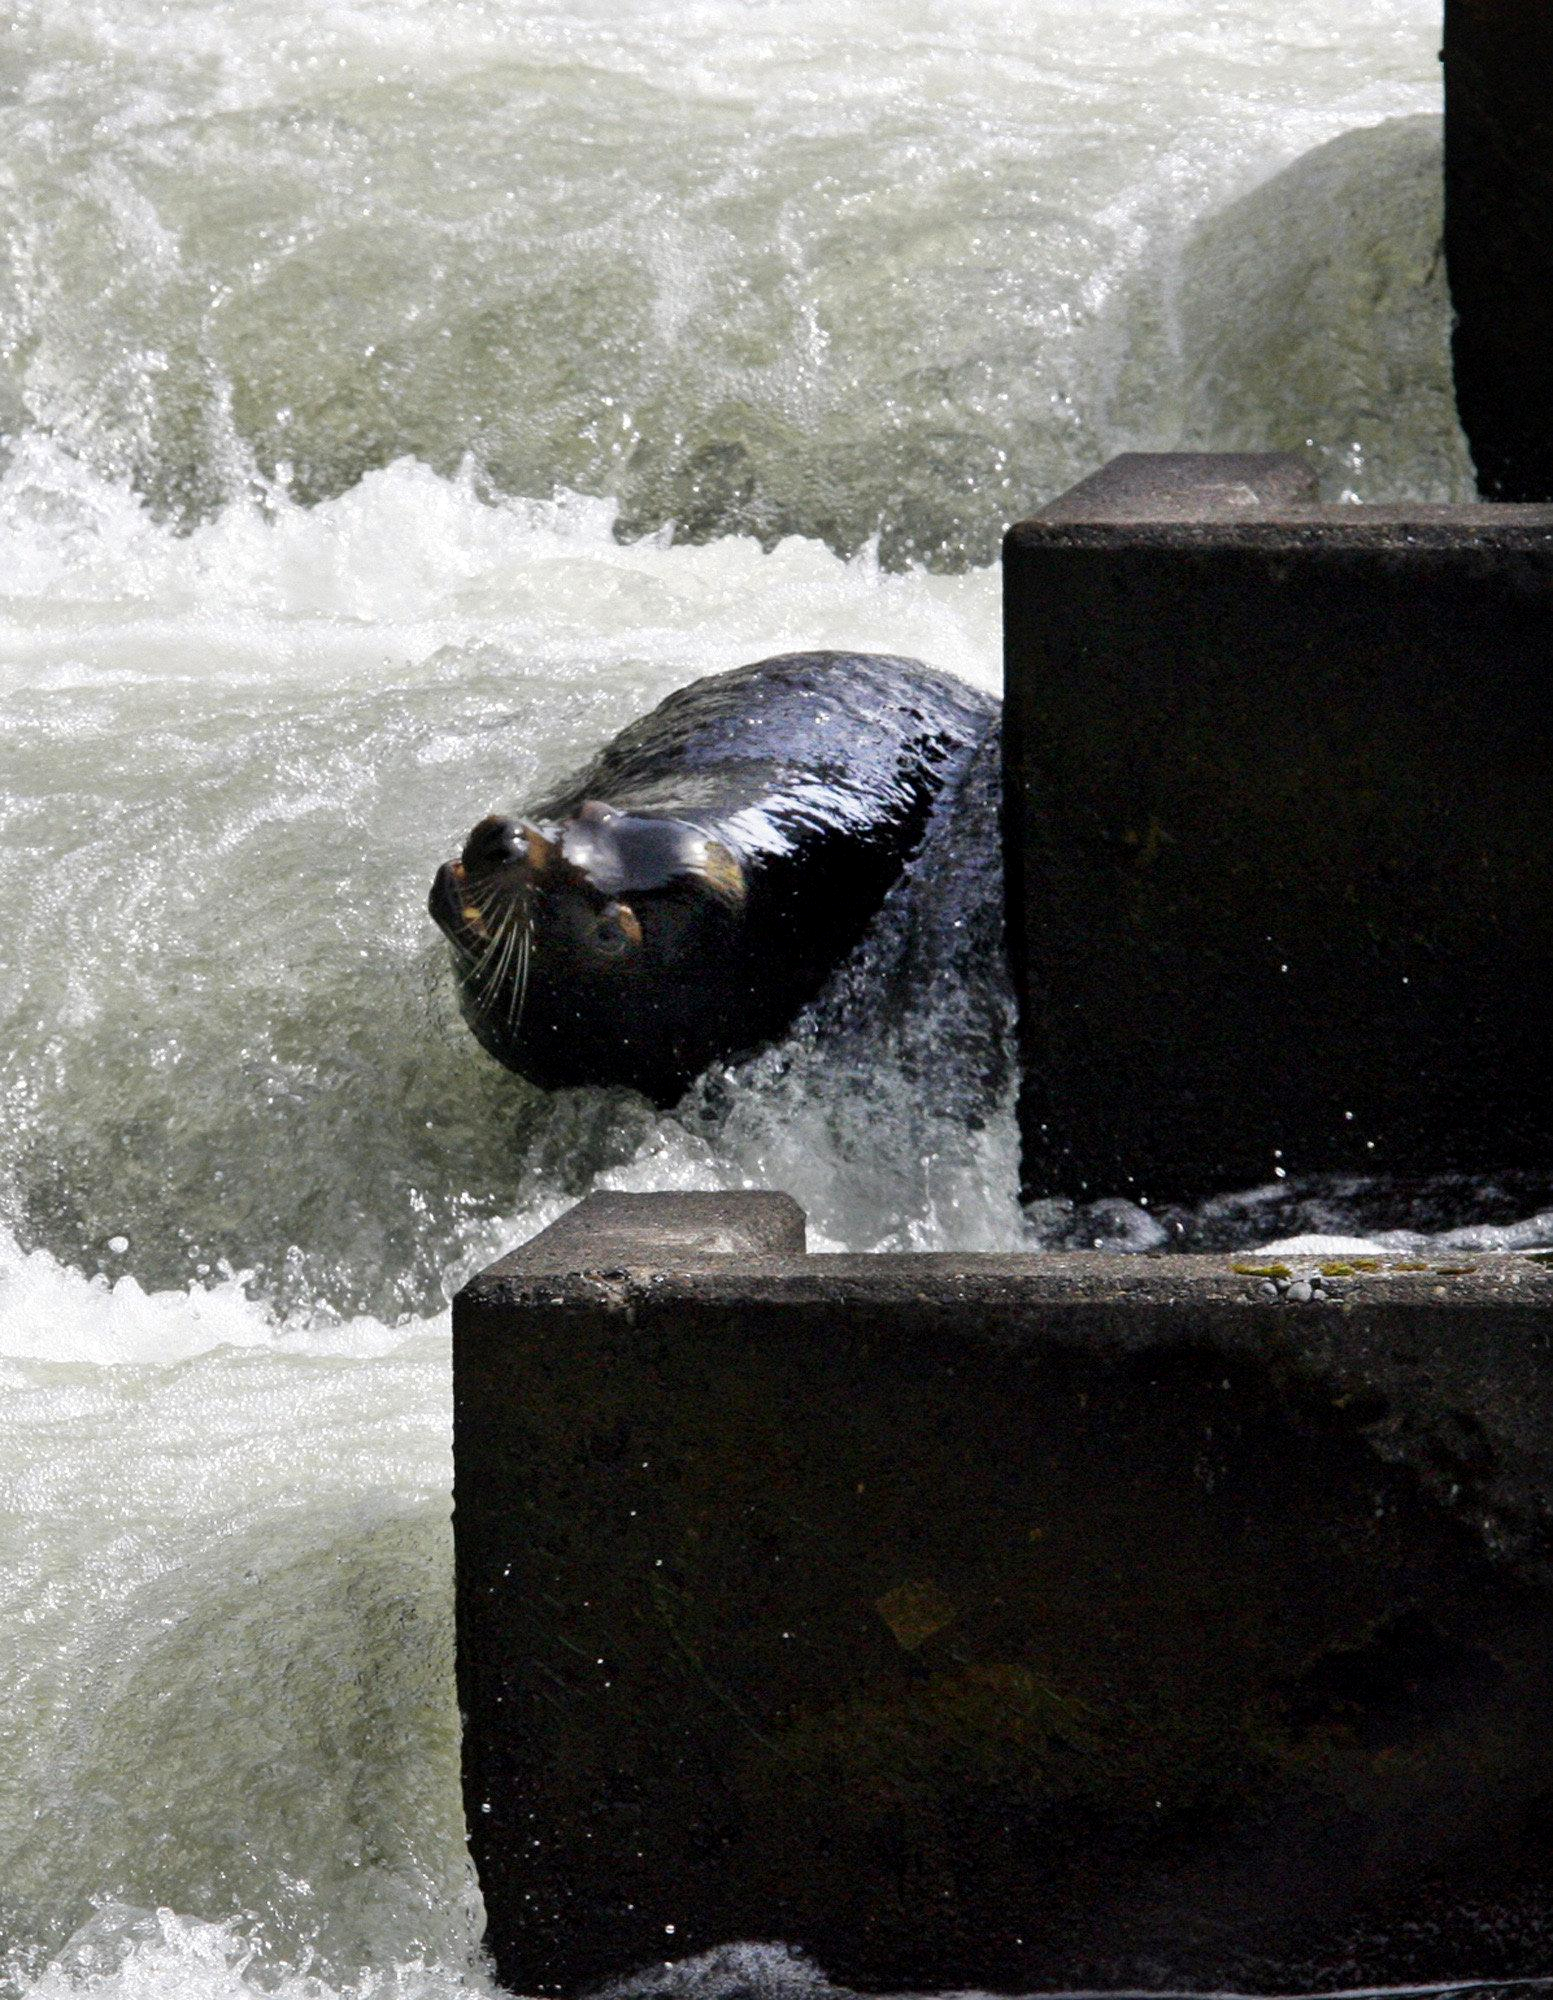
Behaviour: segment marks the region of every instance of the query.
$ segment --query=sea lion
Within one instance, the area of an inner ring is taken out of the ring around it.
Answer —
[[[695,682],[622,731],[583,772],[520,814],[481,819],[457,859],[437,870],[429,911],[451,942],[464,1014],[479,1042],[499,1061],[538,1085],[625,1084],[668,1106],[711,1061],[743,1054],[779,1035],[856,944],[998,718],[996,701],[915,661],[886,656],[817,652],[780,656]]]

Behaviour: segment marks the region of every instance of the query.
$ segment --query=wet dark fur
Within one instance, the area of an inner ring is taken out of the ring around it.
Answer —
[[[746,1052],[779,1034],[855,946],[997,720],[996,702],[913,661],[881,656],[810,652],[765,661],[693,683],[621,733],[584,771],[509,820],[482,822],[466,847],[463,866],[440,870],[430,908],[454,944],[466,1016],[483,1045],[501,1061],[542,1086],[616,1082],[668,1104],[712,1061]],[[526,956],[505,940],[520,922],[529,928]]]

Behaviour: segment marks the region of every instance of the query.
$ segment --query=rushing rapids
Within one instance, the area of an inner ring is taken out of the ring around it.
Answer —
[[[661,1115],[625,1092],[533,1093],[471,1050],[423,907],[426,866],[494,802],[536,793],[684,680],[783,650],[835,646],[914,655],[991,692],[999,669],[996,542],[1001,524],[1126,445],[1312,443],[1332,495],[1441,497],[1464,490],[1437,260],[1435,0],[1325,0],[1295,17],[1271,0],[992,4],[544,5],[511,0],[262,1],[239,11],[204,0],[19,0],[0,31],[0,859],[7,899],[0,967],[0,1537],[0,1960],[26,1995],[440,1994],[478,1984],[478,1909],[461,1844],[449,1653],[446,1289],[590,1186],[783,1185],[808,1207],[819,1244],[905,1247],[1260,1242],[1304,1232],[1454,1231],[1453,1242],[1546,1243],[1542,1189],[1267,1188],[1165,1218],[1120,1203],[1019,1216],[985,809],[952,828],[912,934],[894,909],[788,1038]],[[786,1990],[803,1974],[737,1953],[670,1991]]]

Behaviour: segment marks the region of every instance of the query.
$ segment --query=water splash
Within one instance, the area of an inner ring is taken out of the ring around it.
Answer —
[[[1272,0],[1205,7],[1176,0],[1036,0],[1014,13],[987,0],[895,8],[789,0],[774,9],[567,6],[379,0],[322,10],[304,0],[258,0],[237,14],[194,0],[57,8],[22,0],[0,62],[0,434],[42,432],[184,524],[255,492],[327,499],[405,455],[450,476],[468,456],[497,492],[616,495],[628,538],[674,522],[682,539],[800,534],[852,553],[877,534],[887,565],[986,563],[1005,522],[1123,446],[1165,441],[1181,427],[1184,345],[1176,307],[1183,248],[1194,226],[1307,149],[1358,125],[1438,109],[1438,8],[1424,0],[1368,0],[1296,17]],[[1346,441],[1357,385],[1334,353],[1307,413]],[[1354,476],[1372,496],[1408,482],[1402,458]],[[1363,313],[1340,329],[1348,358],[1369,339]]]

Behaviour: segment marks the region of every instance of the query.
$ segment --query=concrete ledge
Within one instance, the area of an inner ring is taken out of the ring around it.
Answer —
[[[563,1274],[634,1265],[656,1266],[705,1257],[802,1256],[806,1246],[806,1217],[798,1204],[785,1194],[684,1193],[671,1196],[611,1192],[595,1194],[488,1270],[477,1282],[487,1294],[507,1277],[546,1271]]]
[[[728,1255],[694,1248],[703,1197],[636,1199],[628,1250],[610,1197],[463,1289],[454,1307],[458,1647],[468,1817],[499,1977],[523,1993],[572,1991],[729,1941],[783,1940],[864,1990],[1146,1985],[1288,1987],[1538,1972],[1553,1891],[1553,1271],[1517,1258],[1281,1265],[1272,1260]],[[717,1196],[730,1235],[793,1240],[790,1204]]]
[[[1297,455],[1286,453],[1242,454],[1155,454],[1123,453],[1041,510],[1042,521],[1083,523],[1184,519],[1200,521],[1208,516],[1238,519],[1248,513],[1314,506],[1319,502],[1319,484],[1313,468]]]
[[[1553,744],[1553,509],[1540,507],[1378,509],[1294,504],[1298,461],[1134,457],[1010,531],[1005,546],[1006,697],[1004,831],[1011,959],[1019,998],[1026,1192],[1178,1199],[1268,1181],[1278,1172],[1489,1172],[1542,1167],[1553,1154],[1553,1045],[1536,1024],[1553,954],[1553,844],[1546,837]]]

